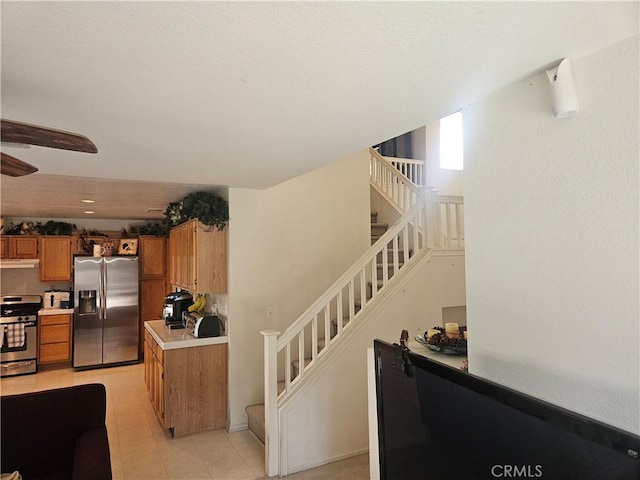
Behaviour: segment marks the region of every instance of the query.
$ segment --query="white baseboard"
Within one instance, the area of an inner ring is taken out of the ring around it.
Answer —
[[[248,429],[248,421],[246,422],[239,423],[232,425],[228,424],[227,427],[227,432],[232,433]]]
[[[364,454],[369,452],[369,448],[363,448],[351,452],[332,457],[323,461],[303,465],[299,467],[295,467],[291,470],[285,474],[288,475],[298,472],[318,467],[350,458]]]

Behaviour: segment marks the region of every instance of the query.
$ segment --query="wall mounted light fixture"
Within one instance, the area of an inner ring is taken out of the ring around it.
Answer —
[[[557,118],[564,118],[572,116],[576,114],[578,110],[578,100],[569,59],[563,59],[556,68],[546,71],[549,80],[554,113]]]

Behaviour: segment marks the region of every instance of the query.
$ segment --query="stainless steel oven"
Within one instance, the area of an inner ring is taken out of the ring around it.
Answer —
[[[2,295],[0,299],[0,331],[2,344],[0,350],[0,377],[25,374],[36,373],[37,367],[37,334],[38,318],[37,314],[42,304],[42,296],[34,295]]]

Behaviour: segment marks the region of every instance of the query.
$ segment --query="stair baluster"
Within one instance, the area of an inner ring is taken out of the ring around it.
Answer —
[[[322,363],[336,351],[335,347],[364,314],[367,308],[398,276],[401,270],[419,259],[435,247],[463,248],[462,199],[457,197],[435,197],[430,187],[419,188],[376,152],[372,150],[371,165],[372,185],[390,201],[395,202],[395,206],[404,216],[390,228],[384,226],[385,231],[358,261],[346,272],[283,333],[268,331],[262,332],[265,337],[265,404],[263,408],[265,420],[265,451],[266,473],[270,476],[280,475],[280,424],[279,413],[293,393],[301,387],[308,376],[312,377]],[[284,380],[277,383],[278,361],[283,361]],[[297,342],[297,359],[292,358],[292,345]],[[372,228],[378,218],[372,213]],[[305,329],[310,329],[310,335],[305,335]]]

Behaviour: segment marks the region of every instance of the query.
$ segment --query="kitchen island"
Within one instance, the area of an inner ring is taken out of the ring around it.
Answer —
[[[150,399],[162,428],[168,428],[175,437],[210,429],[224,428],[227,421],[227,337],[195,338],[183,329],[168,329],[163,320],[145,321],[144,342],[145,382]]]

